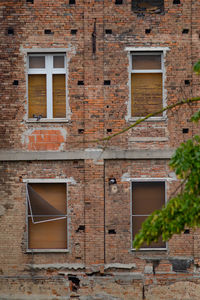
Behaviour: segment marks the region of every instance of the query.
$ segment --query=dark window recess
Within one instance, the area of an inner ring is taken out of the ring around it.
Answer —
[[[46,34],[52,34],[52,31],[49,29],[45,29],[44,32]]]
[[[180,0],[173,0],[173,4],[180,4]]]
[[[80,85],[84,85],[84,81],[80,81],[80,79],[77,84]]]
[[[107,129],[107,133],[111,133],[112,131],[112,129]]]
[[[18,80],[14,80],[13,83],[13,85],[18,85]]]
[[[188,268],[189,268],[191,264],[191,260],[187,259],[189,260],[185,259],[186,260],[182,259],[174,259],[170,260],[170,261],[172,265],[172,270],[175,272],[186,272]]]
[[[151,29],[145,29],[145,34],[150,34],[151,33]]]
[[[112,34],[112,30],[110,29],[106,29],[105,32],[107,34]]]
[[[34,0],[26,0],[27,4],[28,3],[34,4]]]
[[[156,13],[160,13],[164,11],[164,0],[132,0],[132,10],[138,12],[143,12]]]
[[[81,231],[85,231],[85,225],[80,225],[76,231],[77,232]]]
[[[7,30],[8,35],[14,35],[14,29],[12,28],[8,28],[8,32]]]
[[[71,31],[71,35],[76,35],[77,31],[77,29],[72,29]]]
[[[189,29],[183,29],[182,32],[182,34],[188,34],[189,33]]]
[[[115,4],[118,5],[122,5],[123,4],[123,0],[115,0]]]
[[[84,133],[84,129],[78,129],[78,133],[81,134],[83,134]]]
[[[74,0],[69,0],[69,4],[71,5],[75,5],[76,3],[76,1]]]
[[[68,275],[68,280],[71,281],[71,285],[70,287],[73,292],[76,292],[80,286],[80,279],[76,277],[78,276],[73,275]]]
[[[190,234],[190,230],[188,229],[187,228],[184,232],[184,234]]]
[[[187,128],[183,128],[182,131],[184,134],[189,132],[189,129]]]
[[[109,229],[108,232],[108,234],[116,234],[116,233],[115,229]]]
[[[190,80],[185,80],[185,85],[190,85]]]
[[[104,85],[110,85],[111,83],[111,81],[109,80],[104,80]]]

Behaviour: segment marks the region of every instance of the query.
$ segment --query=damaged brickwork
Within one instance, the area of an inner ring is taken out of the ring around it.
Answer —
[[[165,245],[160,248],[146,249],[136,251],[131,247],[137,218],[133,203],[133,182],[146,183],[159,183],[165,190],[165,200],[169,199],[179,184],[168,164],[174,150],[179,144],[199,132],[199,127],[189,122],[191,114],[200,107],[199,103],[176,108],[157,118],[153,118],[106,142],[91,142],[130,126],[137,119],[132,112],[132,106],[135,100],[132,86],[144,70],[140,57],[148,64],[149,55],[155,57],[157,76],[150,76],[155,65],[147,68],[145,77],[148,82],[143,90],[154,87],[154,96],[158,98],[162,94],[159,105],[169,105],[187,97],[199,96],[200,88],[199,78],[192,70],[192,66],[199,58],[200,30],[200,1],[180,0],[159,0],[151,1],[127,0],[92,0],[87,2],[74,0],[13,0],[7,1],[1,0],[0,7],[0,121],[0,300],[51,300],[55,299],[106,300],[200,300],[200,231],[187,228],[181,235],[176,235]],[[28,185],[38,185],[40,190],[45,182],[46,188],[44,195],[48,194],[47,185],[66,185],[66,210],[64,218],[57,198],[49,205],[38,196],[39,207],[49,209],[65,219],[63,233],[53,222],[30,225],[34,212],[30,212]],[[37,240],[37,227],[47,246],[52,234],[46,235],[47,223],[53,230],[52,235],[67,243],[56,249],[39,249],[30,246],[30,237]],[[153,97],[148,103],[142,105],[148,110],[155,105]],[[140,91],[144,81],[138,80],[139,99],[146,93]],[[29,116],[29,107],[39,113]],[[42,116],[41,110],[47,110],[47,117]],[[158,82],[162,84],[162,90],[157,88]],[[52,115],[54,108],[58,117]]]

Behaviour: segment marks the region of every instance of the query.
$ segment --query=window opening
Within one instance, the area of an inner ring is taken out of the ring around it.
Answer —
[[[143,12],[156,13],[160,13],[164,11],[164,0],[132,0],[132,10],[138,12]]]

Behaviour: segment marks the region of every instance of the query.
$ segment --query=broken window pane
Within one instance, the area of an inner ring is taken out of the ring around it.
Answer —
[[[135,11],[154,13],[159,13],[163,11],[164,9],[164,0],[132,0],[132,9]]]

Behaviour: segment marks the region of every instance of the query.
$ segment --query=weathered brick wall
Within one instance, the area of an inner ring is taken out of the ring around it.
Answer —
[[[199,1],[181,0],[177,6],[170,0],[164,1],[164,13],[160,14],[133,13],[131,9],[131,0],[124,0],[122,5],[116,5],[114,1],[76,1],[75,5],[63,0],[34,0],[33,4],[24,0],[0,2],[0,144],[2,159],[0,166],[0,181],[1,185],[0,204],[0,257],[1,299],[12,299],[16,293],[20,300],[32,297],[44,299],[83,299],[164,299],[199,299],[199,249],[199,232],[191,230],[185,234],[175,237],[169,242],[167,251],[135,252],[131,250],[130,211],[130,181],[126,178],[168,178],[167,189],[168,197],[173,191],[178,183],[169,180],[173,177],[168,166],[169,156],[161,159],[164,150],[169,151],[194,134],[199,132],[199,127],[189,122],[190,116],[200,105],[182,107],[168,112],[166,120],[154,121],[147,121],[107,142],[94,143],[86,141],[102,138],[132,124],[128,117],[129,85],[129,54],[125,47],[169,47],[165,59],[165,86],[168,105],[181,99],[199,95],[200,89],[199,78],[192,70],[192,66],[199,58],[199,21],[200,5]],[[26,234],[26,203],[24,178],[69,178],[74,177],[76,184],[69,184],[68,205],[69,211],[69,253],[27,254],[25,250]],[[34,48],[66,48],[67,58],[67,97],[69,104],[69,122],[27,122],[27,51]],[[120,157],[116,154],[118,150],[146,151],[157,150],[160,155],[155,158],[147,155],[142,159]],[[74,291],[68,275],[78,276],[81,285]],[[42,151],[47,158],[36,160],[31,158],[32,152]],[[107,181],[114,176],[117,181],[117,191],[113,192]],[[16,151],[30,153],[29,159],[24,161],[23,154],[17,159]],[[68,151],[74,152],[73,160],[68,157]],[[13,155],[12,162],[5,158],[7,154]],[[47,155],[52,152],[57,153],[52,159]],[[103,159],[103,156],[110,150],[109,158]],[[80,225],[85,225],[85,230],[78,230]],[[46,29],[51,30],[51,34],[44,34]],[[92,157],[92,152],[97,153],[96,158]],[[183,129],[189,129],[188,133],[183,133]],[[63,155],[61,160],[55,156]]]

